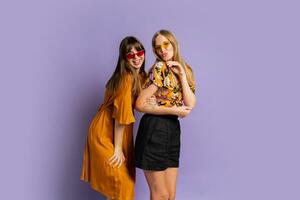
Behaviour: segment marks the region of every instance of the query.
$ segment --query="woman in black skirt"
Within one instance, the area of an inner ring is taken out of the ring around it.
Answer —
[[[178,118],[187,116],[196,103],[195,90],[195,84],[191,67],[185,63],[180,54],[178,43],[174,35],[169,30],[160,30],[153,36],[152,43],[153,51],[156,57],[156,61],[149,73],[149,78],[143,90],[138,97],[135,106],[138,111],[145,113],[140,122],[135,144],[135,163],[136,167],[143,169],[150,191],[150,199],[153,200],[163,199],[168,200],[174,200],[176,191],[176,182],[179,164],[180,146],[180,124]],[[148,102],[154,94],[156,100],[156,104],[152,104]]]

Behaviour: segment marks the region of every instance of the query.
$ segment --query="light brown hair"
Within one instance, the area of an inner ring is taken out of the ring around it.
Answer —
[[[146,77],[145,66],[145,59],[138,73],[135,68],[131,67],[128,62],[126,56],[130,51],[133,47],[138,51],[142,50],[146,50],[145,49],[141,42],[136,38],[132,36],[128,36],[123,39],[120,44],[119,49],[119,56],[118,60],[117,65],[114,72],[106,84],[107,93],[110,97],[111,95],[110,101],[114,99],[118,91],[122,85],[122,81],[124,81],[125,76],[129,74],[131,74],[133,78],[132,91],[132,96],[134,100],[137,97],[141,90],[141,86],[144,81]]]

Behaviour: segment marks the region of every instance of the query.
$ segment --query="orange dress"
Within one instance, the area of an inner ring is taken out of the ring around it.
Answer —
[[[89,183],[92,188],[110,198],[120,200],[132,200],[134,196],[135,170],[134,163],[133,128],[133,123],[135,120],[133,110],[133,102],[131,88],[132,90],[132,76],[128,74],[124,78],[121,83],[121,86],[114,99],[105,93],[104,101],[90,125],[85,145],[82,171],[80,179]],[[126,160],[120,168],[112,168],[108,163],[108,159],[113,155],[114,151],[113,139],[114,137],[114,120],[117,120],[121,124],[126,125],[124,130],[122,147]]]

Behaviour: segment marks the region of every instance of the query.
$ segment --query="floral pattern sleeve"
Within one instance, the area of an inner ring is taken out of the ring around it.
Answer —
[[[148,86],[152,83],[156,85],[156,86],[160,88],[161,87],[163,87],[163,83],[164,79],[162,69],[164,65],[162,62],[159,62],[155,64],[152,68],[149,73],[149,80],[147,82],[147,86]]]
[[[149,76],[143,88],[147,88],[148,87],[152,84],[156,85],[158,88],[154,95],[155,95],[157,103],[160,106],[170,107],[173,106],[182,106],[183,102],[182,87],[179,79],[174,72],[168,68],[165,62],[158,62],[153,65],[151,69],[150,68]],[[189,85],[193,93],[195,93],[195,88],[194,81],[190,81]],[[192,69],[188,66],[188,73],[193,77]]]

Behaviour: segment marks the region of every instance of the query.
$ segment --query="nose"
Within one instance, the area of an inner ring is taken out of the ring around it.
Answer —
[[[160,52],[162,54],[166,53],[168,51],[165,49],[161,49]]]

